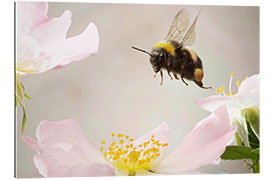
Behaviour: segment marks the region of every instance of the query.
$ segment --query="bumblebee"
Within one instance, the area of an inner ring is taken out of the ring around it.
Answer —
[[[198,14],[188,30],[189,21],[188,16],[186,9],[181,9],[176,15],[172,22],[168,33],[164,40],[157,43],[153,48],[151,53],[136,47],[131,47],[134,49],[145,53],[150,56],[150,62],[155,73],[154,78],[158,72],[160,72],[161,80],[160,84],[162,85],[163,81],[163,69],[167,70],[167,73],[172,80],[173,78],[170,73],[172,73],[175,79],[179,80],[178,74],[179,75],[184,84],[188,86],[187,82],[184,79],[190,80],[195,82],[200,88],[208,89],[212,87],[204,87],[202,81],[204,74],[203,69],[202,62],[198,55],[191,49],[186,46],[192,45],[195,41],[195,25],[199,16],[200,12]]]

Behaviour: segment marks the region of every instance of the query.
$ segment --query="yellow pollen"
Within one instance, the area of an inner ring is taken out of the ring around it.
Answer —
[[[226,87],[222,86],[220,91],[223,92],[225,88]]]
[[[122,134],[118,134],[117,137],[120,138],[125,136]]]
[[[105,145],[105,141],[104,141],[99,142]]]
[[[100,147],[100,151],[103,152],[104,159],[113,166],[117,169],[123,169],[134,172],[141,169],[145,169],[147,170],[154,166],[162,160],[165,154],[168,143],[164,142],[160,142],[153,134],[151,137],[141,144],[137,145],[133,143],[134,139],[130,138],[129,136],[121,134],[117,134],[117,137],[120,138],[119,141],[114,141],[111,143],[109,143],[110,147]],[[125,138],[128,141],[124,141]],[[105,145],[105,140],[104,143]]]
[[[164,143],[163,145],[162,143],[162,147],[168,146],[168,143]]]
[[[219,93],[220,91],[220,89],[216,89],[216,93]]]
[[[124,140],[122,138],[119,142],[121,145],[124,144]]]
[[[228,96],[232,94],[233,93],[229,92],[225,95]]]
[[[114,137],[116,135],[113,133],[111,133],[111,136]]]
[[[236,74],[232,73],[229,75],[233,76]]]
[[[240,84],[240,81],[237,81],[236,83],[238,86],[239,88]]]

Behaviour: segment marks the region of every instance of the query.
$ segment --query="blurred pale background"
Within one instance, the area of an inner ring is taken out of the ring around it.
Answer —
[[[128,134],[136,138],[158,126],[163,122],[167,122],[172,132],[169,148],[169,152],[180,143],[183,138],[194,126],[198,122],[210,113],[201,109],[192,102],[195,97],[203,97],[215,94],[215,88],[228,87],[229,73],[234,72],[236,80],[242,80],[246,77],[259,72],[259,7],[201,6],[161,5],[71,3],[49,3],[49,17],[58,17],[66,10],[72,10],[72,23],[67,36],[73,36],[82,32],[90,22],[95,23],[98,28],[100,39],[99,53],[80,62],[72,64],[59,70],[52,70],[43,74],[24,76],[22,80],[27,93],[33,100],[26,100],[27,114],[27,124],[23,135],[35,137],[35,130],[40,121],[45,120],[57,121],[69,118],[74,118],[79,122],[86,136],[93,145],[99,147],[101,140],[109,140],[111,132],[120,132]],[[214,90],[206,90],[199,88],[191,81],[187,87],[180,81],[170,80],[165,72],[164,85],[160,86],[160,77],[153,78],[154,73],[150,65],[148,56],[144,54],[131,49],[133,45],[150,51],[154,44],[164,38],[175,15],[180,9],[185,7],[188,11],[192,22],[200,9],[202,9],[196,28],[196,42],[192,47],[203,60],[205,75],[203,82],[207,86],[213,86]],[[40,177],[33,163],[32,157],[35,153],[21,141],[21,131],[17,135],[17,177]],[[200,170],[209,173],[246,173],[250,172],[241,161],[225,161],[218,166],[210,165]],[[18,108],[18,130],[21,126],[22,112]]]

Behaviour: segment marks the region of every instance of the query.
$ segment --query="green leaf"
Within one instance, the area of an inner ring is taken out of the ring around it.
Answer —
[[[259,138],[260,130],[260,112],[259,108],[255,107],[252,107],[248,108],[241,110],[242,115],[247,119],[245,120],[249,122],[252,129],[258,138]]]
[[[253,149],[249,147],[241,146],[227,146],[225,152],[221,155],[221,159],[226,160],[233,160],[250,159],[258,159],[259,157],[260,156],[256,153],[252,152]]]
[[[259,155],[260,153],[260,148],[258,148],[251,151],[251,152],[256,154]]]
[[[250,123],[247,121],[246,121],[248,132],[248,136],[250,147],[253,147],[251,148],[255,149],[260,147],[260,142],[256,135],[255,134],[252,128],[251,127]]]
[[[240,137],[238,133],[236,131],[235,136],[235,140],[237,145],[243,145],[243,144]]]
[[[236,118],[233,118],[232,120],[232,124],[237,126],[238,127],[237,130],[237,135],[240,139],[242,143],[243,144],[237,144],[240,145],[249,146],[248,132],[247,131],[246,122],[244,118],[244,120],[240,120]]]
[[[21,130],[23,134],[24,130],[26,122],[26,112],[24,107],[22,107],[23,111],[23,117]]]
[[[24,106],[24,91],[21,85],[21,84],[17,78],[16,80],[16,95],[21,106]]]
[[[24,97],[25,97],[30,100],[32,100],[31,96],[30,98],[26,93],[24,93]]]
[[[21,130],[23,134],[23,132],[25,127],[26,121],[26,112],[25,108],[24,99],[25,94],[24,92],[24,88],[22,84],[18,79],[17,77],[16,80],[16,101],[21,105],[23,112],[23,117]],[[17,102],[16,102],[15,103],[16,107],[17,106]]]

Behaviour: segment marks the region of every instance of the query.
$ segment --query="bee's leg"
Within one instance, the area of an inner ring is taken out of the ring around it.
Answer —
[[[169,76],[171,79],[172,81],[173,79],[170,73],[169,69],[167,69],[167,72]]]
[[[195,83],[200,87],[204,89],[212,89],[212,87],[204,87],[202,81],[196,81],[194,80]]]
[[[161,80],[160,85],[162,85],[163,81],[163,73],[161,69],[160,72]]]
[[[155,78],[157,74],[156,72],[153,77]]]
[[[174,76],[176,80],[180,80],[179,79],[176,73],[173,73]]]
[[[181,75],[181,79],[186,86],[188,86],[188,85],[185,81],[183,75]]]

